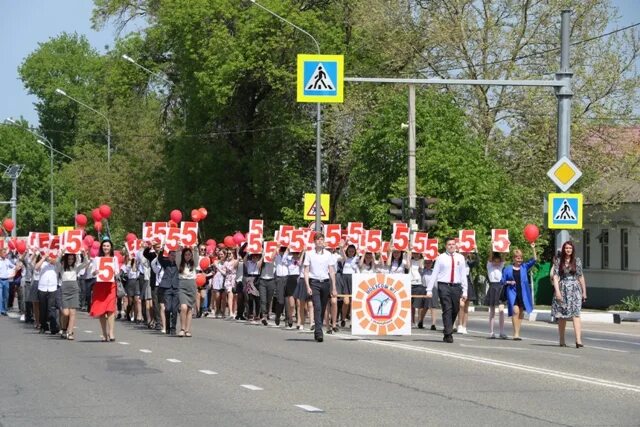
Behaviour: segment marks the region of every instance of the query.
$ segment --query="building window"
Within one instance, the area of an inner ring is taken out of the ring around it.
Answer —
[[[584,268],[590,268],[590,230],[586,229],[583,232],[583,264]]]
[[[621,270],[628,270],[628,229],[621,229],[620,239],[621,245]]]
[[[609,232],[606,228],[601,231],[600,241],[601,245],[601,269],[605,269],[609,268]]]

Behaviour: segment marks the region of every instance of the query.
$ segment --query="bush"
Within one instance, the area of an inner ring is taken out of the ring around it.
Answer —
[[[640,311],[640,296],[636,295],[632,295],[626,297],[622,299],[620,304],[612,305],[614,306],[609,307],[609,310],[622,311]]]

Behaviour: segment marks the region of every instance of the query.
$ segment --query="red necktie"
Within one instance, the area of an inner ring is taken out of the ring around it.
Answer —
[[[454,254],[451,254],[451,268],[450,283],[453,284],[454,282],[454,269],[455,263],[454,258]]]

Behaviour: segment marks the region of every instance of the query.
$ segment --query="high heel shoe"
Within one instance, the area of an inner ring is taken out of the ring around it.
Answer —
[[[559,344],[560,347],[567,347],[567,345],[563,343]]]
[[[576,343],[576,348],[581,348],[585,346],[581,343]]]

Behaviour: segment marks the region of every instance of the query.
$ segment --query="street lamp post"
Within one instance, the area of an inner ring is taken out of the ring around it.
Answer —
[[[316,112],[317,119],[316,120],[316,204],[315,227],[315,232],[320,232],[321,222],[321,103],[317,103]],[[319,55],[321,53],[319,44],[315,38],[310,33],[269,9],[253,0],[251,0],[252,3],[306,35],[312,40],[316,47]]]
[[[49,140],[37,132],[27,127],[24,127],[19,124],[12,118],[7,118],[6,121],[36,136],[38,143],[50,149],[50,233],[54,234],[54,213],[55,209],[54,198],[54,183],[53,174],[54,152],[55,152],[71,160],[75,160],[73,158],[60,151],[55,149]]]
[[[110,165],[111,151],[111,129],[110,122],[106,115],[100,112],[86,104],[71,96],[61,89],[59,87],[54,91],[58,94],[66,97],[74,101],[97,114],[104,118],[107,124],[107,155],[108,165]]]

